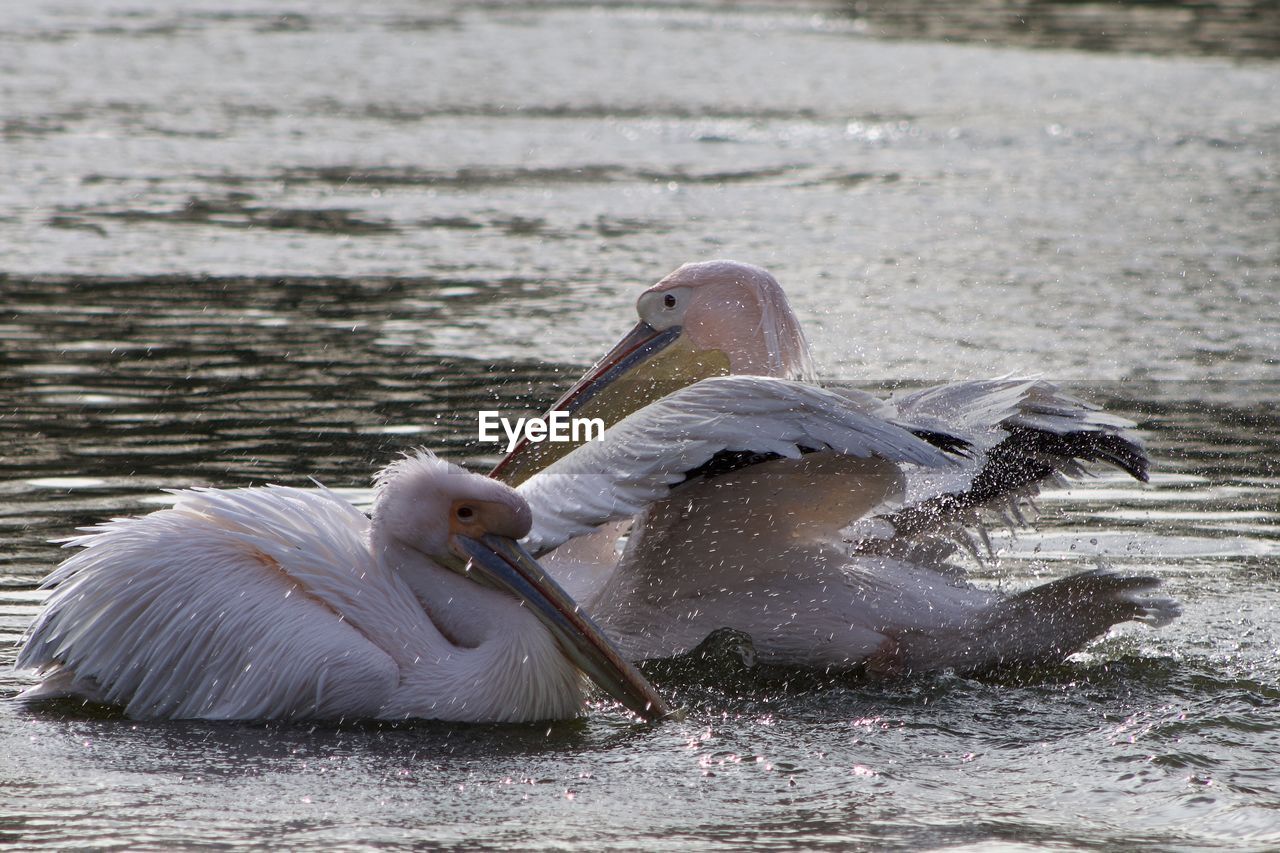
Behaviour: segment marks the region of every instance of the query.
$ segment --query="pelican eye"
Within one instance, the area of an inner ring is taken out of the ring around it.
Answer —
[[[663,300],[665,307],[670,308],[674,308],[677,302],[676,296],[672,294],[666,294]]]
[[[473,508],[469,506],[462,506],[456,509],[456,517],[460,520],[466,521],[471,519],[474,516],[475,512]]]

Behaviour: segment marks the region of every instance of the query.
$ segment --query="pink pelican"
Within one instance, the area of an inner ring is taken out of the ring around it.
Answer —
[[[1108,415],[1043,381],[1006,379],[954,383],[885,399],[854,391],[825,391],[785,380],[814,378],[808,344],[778,282],[762,268],[726,261],[685,265],[640,295],[638,325],[553,406],[613,424],[603,441],[582,446],[520,445],[494,470],[530,501],[536,520],[531,546],[552,572],[591,609],[627,654],[636,659],[686,652],[717,628],[730,627],[750,633],[763,660],[808,665],[869,664],[885,672],[952,666],[966,668],[1061,659],[1122,620],[1163,625],[1180,613],[1177,603],[1157,593],[1159,579],[1101,570],[1070,576],[1011,597],[972,586],[949,558],[989,510],[1020,520],[1019,501],[1059,476],[1080,474],[1085,461],[1108,462],[1145,481],[1148,461],[1127,420]],[[804,440],[769,438],[770,423],[792,430],[813,414],[795,394],[824,393],[824,406],[865,430],[872,421],[926,445],[965,452],[956,464],[944,465],[877,452],[849,455],[814,435]],[[712,441],[691,455],[680,442]],[[662,487],[637,488],[636,478]]]
[[[656,718],[668,712],[659,696],[516,541],[531,530],[530,508],[510,487],[419,451],[393,463],[377,475],[371,519],[329,490],[276,487],[178,490],[174,507],[93,527],[66,543],[81,548],[46,579],[54,591],[27,635],[16,666],[33,669],[42,681],[22,694],[25,700],[67,696],[120,706],[130,718],[266,719],[423,718],[463,721],[527,721],[572,717],[583,711],[583,673],[641,717]]]

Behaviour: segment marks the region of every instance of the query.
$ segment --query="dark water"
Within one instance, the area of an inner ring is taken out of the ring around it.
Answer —
[[[1192,57],[1192,48],[1161,57],[874,40],[845,6],[351,4],[335,0],[297,8],[220,2],[171,4],[54,3],[0,8],[0,791],[0,840],[26,848],[206,846],[612,848],[1272,847],[1280,846],[1280,227],[1280,68],[1266,60]],[[790,293],[827,377],[870,383],[1036,371],[1140,421],[1157,466],[1149,487],[1106,476],[1045,496],[1037,528],[997,539],[1001,561],[975,570],[981,581],[1015,588],[1107,562],[1165,577],[1187,613],[1160,632],[1128,625],[1064,666],[979,681],[946,676],[888,686],[804,678],[760,680],[723,660],[698,677],[661,672],[661,685],[690,710],[685,721],[635,727],[610,707],[553,727],[309,726],[137,723],[74,705],[33,713],[5,701],[30,681],[6,668],[43,595],[34,586],[61,556],[49,541],[86,523],[163,506],[160,488],[320,480],[362,498],[371,472],[402,449],[422,443],[479,466],[495,454],[472,440],[476,408],[536,409],[631,324],[634,292],[681,262],[718,255],[770,266]]]
[[[1182,2],[1178,0],[1057,0],[851,0],[844,7],[864,32],[880,37],[937,39],[960,42],[977,42],[1040,48],[1273,58],[1280,57],[1280,4],[1272,0],[1219,0],[1215,2]]]

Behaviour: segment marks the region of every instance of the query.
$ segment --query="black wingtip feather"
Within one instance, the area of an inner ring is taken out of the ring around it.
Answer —
[[[966,458],[973,458],[972,445],[969,441],[953,434],[916,427],[908,427],[908,431],[918,438],[947,453]]]
[[[684,478],[677,485],[699,478],[712,479],[748,467],[784,458],[779,454],[771,452],[759,452],[747,450],[735,451],[725,450],[716,453],[711,459],[699,466],[684,472]],[[819,449],[801,445],[799,449],[802,454],[816,453]]]
[[[1149,481],[1149,458],[1141,445],[1116,433],[1084,430],[1063,434],[1027,427],[1011,427],[1006,438],[989,451],[979,470],[966,490],[941,494],[886,516],[899,535],[910,536],[935,528],[942,520],[988,504],[1048,478],[1074,460],[1112,464],[1144,483]]]
[[[1037,429],[1015,428],[1003,444],[1010,444],[1023,453],[1038,453],[1092,462],[1110,463],[1142,482],[1148,482],[1150,461],[1144,449],[1135,442],[1118,433],[1098,431],[1077,431],[1064,434],[1057,434]]]

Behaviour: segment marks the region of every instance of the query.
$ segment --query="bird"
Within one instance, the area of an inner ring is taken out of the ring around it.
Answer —
[[[977,554],[979,544],[991,551],[984,523],[992,514],[1013,524],[1026,523],[1020,507],[1044,485],[1084,473],[1083,462],[1106,462],[1145,482],[1150,462],[1129,420],[1113,416],[1041,379],[1007,377],[956,382],[885,398],[847,388],[828,389],[866,417],[903,425],[921,439],[964,451],[951,466],[898,465],[891,488],[826,471],[826,490],[813,487],[818,461],[776,459],[777,454],[750,454],[776,494],[831,496],[853,488],[882,496],[844,518],[840,555],[824,552],[823,565],[843,564],[866,600],[879,582],[881,604],[941,577],[963,581],[963,570],[950,561],[958,544]],[[726,260],[686,264],[645,291],[637,301],[638,324],[551,407],[612,425],[707,377],[746,377],[816,383],[817,375],[806,337],[776,278],[760,267]],[[702,560],[695,528],[716,530],[723,541],[746,541],[743,531],[763,529],[759,497],[749,500],[740,473],[717,484],[716,506],[744,498],[732,524],[723,516],[700,521],[688,511],[674,528],[687,533],[656,535],[659,522],[672,527],[672,514],[658,507],[638,509],[639,518],[620,517],[543,554],[544,565],[609,625],[627,621],[632,640],[649,617],[656,624],[666,618],[656,611],[644,618],[642,606],[605,618],[625,578],[663,564],[662,576],[670,583],[696,583],[732,572],[725,548]],[[1133,617],[1161,625],[1178,615],[1177,603],[1154,592],[1159,580],[1101,571],[1058,588],[1059,599],[1110,601],[1100,625],[1080,614],[1074,629],[1087,637],[1070,641],[1061,631],[1053,653],[1082,645],[1115,622]],[[525,492],[524,482],[587,449],[573,443],[518,444],[491,473]],[[530,491],[535,517],[551,516],[567,498],[564,494]],[[822,634],[824,591],[796,604],[817,612],[806,624]],[[632,653],[664,654],[689,644],[644,644],[623,640]],[[976,608],[1002,600],[966,584],[965,598]],[[762,385],[756,383],[719,403],[731,412]],[[787,596],[755,575],[754,598]],[[799,651],[787,659],[825,663],[833,656]],[[804,626],[770,634],[781,648]],[[735,598],[738,610],[755,607],[746,593]],[[1024,642],[1025,659],[1044,657]],[[751,555],[755,566],[766,559],[758,548]],[[908,620],[890,633],[915,630]],[[1007,643],[1002,660],[1017,657]],[[818,538],[833,546],[831,529]],[[857,658],[842,647],[834,657]],[[704,614],[690,636],[709,623]],[[666,551],[656,554],[660,537]]]
[[[65,696],[118,706],[137,719],[432,719],[468,722],[517,722],[578,716],[584,708],[583,673],[640,717],[654,720],[669,712],[661,697],[516,541],[530,532],[531,510],[512,488],[419,449],[395,460],[377,474],[370,517],[327,488],[262,487],[176,490],[171,508],[90,526],[64,542],[78,550],[45,580],[54,590],[25,636],[15,667],[33,670],[40,681],[19,696],[24,702]]]
[[[729,376],[704,379],[651,403],[523,482],[517,491],[535,508],[534,525],[523,541],[533,553],[544,554],[614,521],[634,518],[634,526],[611,571],[587,590],[592,611],[611,638],[634,661],[689,654],[713,632],[726,628],[748,635],[760,663],[828,669],[861,667],[877,676],[893,676],[949,668],[972,671],[1061,661],[1117,623],[1132,620],[1162,627],[1181,613],[1178,603],[1159,592],[1160,579],[1097,568],[1010,594],[974,586],[938,543],[898,552],[864,545],[889,534],[877,529],[850,540],[849,528],[903,503],[911,471],[944,477],[967,466],[968,445],[883,419],[861,401],[805,383],[767,377]]]
[[[643,292],[636,301],[637,324],[550,407],[574,416],[599,418],[606,427],[670,392],[708,376],[755,375],[817,383],[819,379],[808,341],[778,279],[761,267],[730,260],[686,263]],[[1024,465],[1015,483],[1006,475],[1004,485],[1009,491],[1049,478],[1055,473],[1078,474],[1077,460],[1112,463],[1143,482],[1148,479],[1149,459],[1130,430],[1136,425],[1072,396],[1048,381],[1008,377],[1002,379],[964,380],[882,399],[850,388],[839,392],[875,407],[882,416],[912,418],[951,431],[963,431],[976,445],[974,476],[988,463],[1008,469]],[[490,475],[514,485],[574,449],[579,442],[532,442],[524,438],[495,466]],[[1039,464],[1025,465],[1030,458],[1039,458]]]

